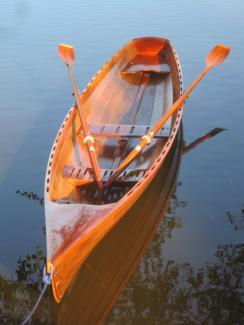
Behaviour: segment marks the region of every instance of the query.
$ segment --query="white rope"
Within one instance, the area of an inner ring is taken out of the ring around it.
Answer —
[[[43,288],[35,304],[32,309],[26,317],[24,321],[20,323],[22,324],[20,325],[24,325],[28,323],[31,319],[33,315],[38,307],[41,300],[45,292],[48,285],[48,283],[45,283]]]
[[[49,274],[47,274],[46,269],[46,267],[44,267],[43,272],[43,279],[44,285],[42,290],[35,304],[29,313],[24,320],[20,325],[24,325],[28,323],[31,319],[33,315],[37,309],[40,303],[47,288],[51,283],[51,281],[53,273],[53,268],[51,264],[51,273]]]

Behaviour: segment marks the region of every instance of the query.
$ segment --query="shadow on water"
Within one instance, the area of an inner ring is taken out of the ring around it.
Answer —
[[[165,258],[162,251],[164,241],[171,237],[173,229],[181,227],[181,218],[175,214],[178,207],[185,207],[187,203],[177,198],[177,188],[182,184],[178,183],[172,196],[175,185],[177,169],[181,150],[174,150],[168,158],[164,169],[154,183],[143,203],[143,210],[141,204],[137,205],[137,211],[131,211],[99,244],[80,269],[76,278],[60,305],[55,305],[50,290],[46,295],[33,318],[32,324],[93,324],[106,318],[105,324],[170,324],[180,322],[186,324],[197,324],[201,323],[214,324],[241,324],[244,320],[244,293],[243,289],[244,277],[244,245],[219,245],[216,250],[217,262],[205,264],[202,268],[195,269],[189,264],[178,264]],[[18,324],[29,311],[37,297],[41,288],[42,270],[45,259],[43,252],[37,247],[35,252],[18,259],[14,279],[7,279],[0,277],[1,294],[0,299],[0,324]],[[243,231],[243,208],[239,214],[227,213],[228,219],[237,231]],[[43,205],[43,200],[36,193],[17,190],[17,194]],[[218,133],[211,131],[193,142],[194,146],[185,146],[181,153],[189,152],[186,148],[192,148]],[[141,258],[159,222],[159,228],[145,256]],[[166,217],[161,220],[167,206],[167,202],[171,195],[171,199]],[[127,286],[126,285],[133,273],[134,275]]]

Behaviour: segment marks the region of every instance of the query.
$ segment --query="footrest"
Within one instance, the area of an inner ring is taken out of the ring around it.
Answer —
[[[94,181],[93,172],[94,171],[90,168],[86,168],[68,165],[65,165],[64,168],[63,177],[68,178],[74,180],[81,180]],[[144,175],[146,171],[146,169],[125,169],[121,175],[117,178],[116,182],[136,182],[140,180]],[[103,182],[107,182],[108,178],[112,175],[115,170],[113,169],[100,169],[101,176]]]

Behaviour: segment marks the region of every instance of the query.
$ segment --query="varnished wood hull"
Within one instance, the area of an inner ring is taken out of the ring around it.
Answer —
[[[78,269],[93,249],[100,241],[129,210],[143,194],[159,171],[173,144],[180,125],[182,114],[182,108],[173,116],[170,126],[170,133],[168,137],[155,139],[137,160],[132,163],[130,168],[145,170],[143,176],[136,182],[126,188],[124,183],[120,182],[122,196],[118,195],[116,187],[100,194],[94,187],[94,180],[85,175],[79,178],[64,175],[65,166],[70,165],[85,169],[90,167],[86,147],[80,142],[78,134],[82,136],[78,114],[76,108],[72,107],[62,125],[54,144],[49,161],[46,179],[45,194],[45,204],[47,236],[47,261],[52,264],[54,271],[52,283],[55,300],[60,301],[64,293],[74,277]],[[88,123],[92,125],[100,125],[104,123],[112,125],[132,125],[134,129],[138,125],[151,125],[159,119],[173,102],[178,98],[182,91],[182,77],[179,61],[175,51],[170,41],[158,38],[144,38],[131,41],[111,59],[95,77],[81,95],[81,100]],[[138,140],[128,136],[126,145],[122,152],[118,147],[118,139],[108,138],[97,139],[96,151],[101,168],[115,168],[127,153],[136,145]],[[145,83],[145,74],[150,75]]]

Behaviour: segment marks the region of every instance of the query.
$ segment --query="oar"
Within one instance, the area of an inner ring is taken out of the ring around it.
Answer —
[[[150,143],[152,139],[156,134],[162,127],[167,120],[180,108],[181,108],[187,99],[192,91],[209,71],[214,67],[222,63],[226,58],[230,52],[230,48],[224,45],[218,44],[211,50],[206,59],[206,66],[202,72],[183,94],[178,99],[167,112],[154,126],[148,133],[141,138],[140,142],[129,154],[110,177],[105,185],[105,187],[111,186],[111,184],[126,167],[134,160],[145,147],[146,145]]]
[[[91,165],[94,173],[95,180],[97,181],[100,191],[103,187],[102,179],[100,175],[100,171],[97,158],[95,152],[94,143],[94,139],[90,133],[89,128],[86,122],[82,109],[80,101],[80,94],[74,74],[72,68],[75,58],[75,52],[73,47],[65,44],[60,44],[58,48],[60,57],[67,66],[75,97],[76,105],[78,109],[81,125],[84,135],[83,143],[86,144],[90,160]]]

